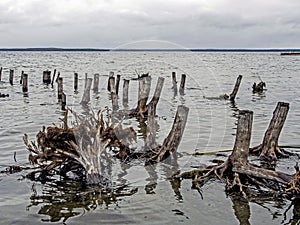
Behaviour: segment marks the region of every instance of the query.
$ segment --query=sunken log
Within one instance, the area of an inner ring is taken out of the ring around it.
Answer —
[[[90,99],[90,93],[92,82],[92,78],[88,78],[86,84],[84,91],[84,93],[82,99],[80,103],[81,105],[85,106],[89,103]]]
[[[282,157],[287,156],[288,153],[283,149],[279,147],[278,142],[279,137],[285,121],[289,110],[289,103],[279,102],[278,103],[274,112],[273,111],[273,116],[265,133],[262,144],[258,146],[251,149],[251,153],[255,154],[259,154],[260,158],[260,159],[265,160],[270,162],[275,161],[279,158],[277,157]]]
[[[240,85],[242,79],[242,75],[239,75],[237,78],[234,88],[232,92],[229,96],[230,101],[235,101],[236,96]]]
[[[126,108],[128,107],[128,100],[129,84],[129,80],[125,79],[124,78],[123,89],[123,107]]]

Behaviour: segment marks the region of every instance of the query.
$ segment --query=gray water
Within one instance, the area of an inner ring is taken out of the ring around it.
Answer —
[[[60,123],[63,113],[57,101],[57,87],[42,85],[42,72],[47,69],[52,70],[56,69],[64,79],[64,88],[67,95],[67,106],[80,113],[86,110],[79,105],[83,93],[84,77],[85,72],[92,78],[94,73],[100,73],[100,86],[99,93],[92,93],[89,108],[95,111],[111,105],[106,87],[109,72],[113,71],[125,79],[137,78],[137,74],[148,73],[152,76],[152,94],[158,77],[165,77],[165,83],[157,111],[159,127],[157,142],[161,144],[171,128],[178,104],[184,105],[190,108],[187,125],[178,151],[179,153],[199,151],[204,152],[233,148],[238,109],[246,109],[254,111],[254,117],[251,146],[255,146],[261,143],[265,131],[278,101],[290,102],[290,110],[279,141],[280,145],[299,145],[300,99],[299,83],[300,58],[296,56],[283,57],[276,53],[203,53],[181,52],[0,52],[0,65],[3,69],[0,93],[10,94],[8,98],[0,98],[0,171],[4,171],[10,165],[30,166],[28,162],[28,153],[22,141],[23,134],[27,133],[32,141],[37,133],[42,127]],[[51,223],[84,224],[248,224],[299,224],[299,207],[290,206],[290,201],[260,200],[246,202],[225,195],[224,184],[217,181],[210,182],[203,187],[203,200],[199,193],[191,188],[191,180],[183,180],[180,185],[167,179],[178,171],[189,171],[193,165],[211,164],[210,160],[217,158],[224,160],[226,156],[205,155],[207,156],[182,156],[172,163],[162,163],[145,168],[142,163],[137,162],[133,165],[124,165],[116,160],[116,165],[111,175],[113,180],[121,181],[128,186],[121,191],[125,196],[86,190],[77,182],[71,180],[41,183],[24,178],[28,171],[11,174],[1,173],[0,178],[0,224],[46,224]],[[171,72],[176,70],[178,82],[182,73],[187,75],[185,94],[174,96],[172,89]],[[244,75],[235,105],[215,97],[231,92],[238,74]],[[294,173],[293,167],[299,159],[293,157],[278,162],[277,169],[289,173]],[[138,81],[130,80],[129,101],[130,109],[136,106]],[[29,95],[24,97],[19,81],[22,70],[29,74]],[[267,90],[263,95],[252,94],[251,85],[261,79],[267,83]],[[79,92],[73,93],[73,72],[79,73]],[[8,84],[9,69],[15,69],[14,86]],[[127,125],[138,127],[137,120],[126,121]],[[246,213],[242,217],[236,213],[237,207]],[[141,145],[143,140],[139,139],[136,145]],[[298,149],[286,149],[294,152]],[[16,163],[13,157],[16,153]]]

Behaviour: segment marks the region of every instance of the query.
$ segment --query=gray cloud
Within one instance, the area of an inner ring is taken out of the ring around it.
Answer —
[[[161,40],[174,43],[188,48],[265,48],[274,47],[278,48],[291,47],[299,47],[300,25],[300,15],[298,11],[300,4],[299,0],[250,0],[246,1],[234,0],[187,0],[183,1],[175,0],[154,0],[150,1],[142,0],[55,0],[48,1],[37,0],[1,0],[0,5],[0,47],[25,47],[46,46],[69,47],[100,47],[111,48],[128,43],[144,40]]]

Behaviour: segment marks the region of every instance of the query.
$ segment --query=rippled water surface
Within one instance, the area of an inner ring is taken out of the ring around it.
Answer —
[[[233,148],[238,109],[246,109],[254,111],[254,117],[251,146],[260,144],[278,100],[290,103],[290,110],[280,138],[280,145],[299,145],[300,103],[299,85],[300,57],[294,56],[282,56],[278,53],[210,53],[176,52],[0,52],[0,67],[3,67],[0,92],[10,96],[6,98],[0,98],[0,170],[4,171],[10,165],[29,166],[28,154],[22,140],[23,134],[27,133],[32,141],[42,126],[61,123],[63,112],[57,101],[57,87],[55,82],[53,88],[42,84],[42,72],[46,69],[59,71],[64,80],[64,88],[67,95],[67,106],[82,114],[85,109],[80,106],[83,89],[85,72],[92,78],[94,73],[100,73],[100,88],[98,93],[91,93],[91,101],[89,107],[95,111],[111,105],[106,87],[109,72],[113,71],[125,79],[137,78],[137,74],[148,73],[152,76],[152,94],[158,77],[165,77],[164,89],[157,109],[159,128],[157,138],[158,144],[162,142],[171,128],[178,104],[184,105],[190,108],[187,124],[178,153],[199,151],[204,152]],[[139,163],[135,165],[124,165],[116,160],[116,166],[111,175],[115,180],[125,183],[126,187],[111,192],[89,191],[76,181],[47,182],[43,184],[23,178],[27,171],[12,174],[0,173],[0,224],[29,224],[52,223],[81,224],[247,224],[294,224],[299,223],[299,206],[293,206],[289,209],[290,202],[260,201],[243,202],[239,198],[226,196],[223,184],[215,181],[203,186],[203,200],[198,192],[191,188],[191,180],[184,180],[179,184],[168,179],[174,172],[191,170],[191,166],[206,164],[218,156],[209,155],[195,157],[182,155],[177,161],[146,167]],[[185,94],[173,96],[171,72],[176,70],[178,83],[183,72],[187,75]],[[236,79],[239,74],[243,75],[241,86],[235,104],[219,99],[220,95],[231,92]],[[24,97],[19,81],[22,70],[29,74],[29,95]],[[129,90],[129,106],[134,107],[137,101],[137,80],[131,80]],[[278,162],[278,168],[289,173],[293,173],[293,167],[297,161],[296,157]],[[267,83],[267,91],[261,95],[252,94],[252,84],[261,80]],[[79,92],[74,94],[73,85],[73,72],[79,73]],[[15,69],[14,86],[8,85],[9,69]],[[138,127],[137,121],[129,120],[128,125]],[[236,212],[240,210],[244,211],[242,215]],[[143,142],[139,139],[137,145]],[[297,149],[287,149],[293,151]]]

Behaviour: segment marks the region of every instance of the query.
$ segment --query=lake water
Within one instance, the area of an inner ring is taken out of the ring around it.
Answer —
[[[0,52],[0,66],[3,67],[0,93],[10,94],[8,98],[0,98],[0,171],[4,171],[10,165],[29,166],[28,154],[22,139],[24,132],[34,141],[36,133],[44,126],[61,123],[63,112],[57,101],[57,87],[55,82],[53,87],[42,84],[42,72],[46,69],[59,71],[64,80],[64,89],[67,95],[67,106],[80,113],[86,110],[79,104],[82,98],[85,72],[92,78],[94,73],[100,73],[100,88],[98,93],[91,93],[91,101],[89,107],[95,111],[111,105],[106,87],[109,72],[113,71],[125,79],[137,78],[137,74],[149,73],[152,79],[151,97],[158,77],[165,77],[163,90],[157,110],[159,128],[156,141],[161,144],[171,128],[178,104],[184,105],[190,108],[185,131],[178,151],[191,153],[195,151],[205,152],[233,148],[238,109],[246,109],[254,111],[251,147],[260,144],[278,101],[290,102],[290,110],[279,141],[280,145],[299,145],[300,103],[300,56],[282,56],[278,53],[239,53],[153,52]],[[217,158],[224,160],[225,156],[204,155],[206,156],[180,156],[177,161],[170,164],[162,163],[144,168],[143,163],[137,162],[133,165],[124,165],[117,161],[111,176],[113,180],[120,181],[127,185],[118,195],[114,192],[110,193],[92,192],[82,187],[80,183],[73,181],[61,181],[42,183],[32,181],[23,177],[28,171],[11,174],[0,173],[0,224],[46,224],[51,223],[82,224],[201,224],[296,224],[300,219],[299,205],[290,207],[290,201],[254,200],[247,202],[237,198],[226,196],[223,184],[217,181],[210,182],[203,187],[203,200],[197,191],[191,189],[191,180],[183,180],[180,185],[170,181],[169,177],[178,171],[189,171],[193,165],[211,164],[210,160]],[[187,75],[185,94],[173,96],[171,76],[172,71],[177,71],[178,84],[182,73]],[[230,93],[239,74],[244,75],[235,104],[215,98],[223,94]],[[295,156],[289,159],[280,160],[277,165],[279,170],[289,173],[294,173],[293,167],[298,160]],[[129,87],[129,108],[136,107],[138,82],[131,79]],[[22,70],[29,75],[29,95],[24,97],[19,81]],[[252,84],[261,80],[266,82],[267,90],[263,95],[252,94]],[[74,94],[73,85],[73,76],[75,71],[79,74],[79,92]],[[8,83],[9,69],[14,69],[15,73],[13,87]],[[125,123],[138,128],[138,123],[133,119]],[[243,217],[237,213],[238,210],[244,211]],[[143,144],[142,140],[138,139],[137,146]],[[286,149],[294,152],[298,149]]]

